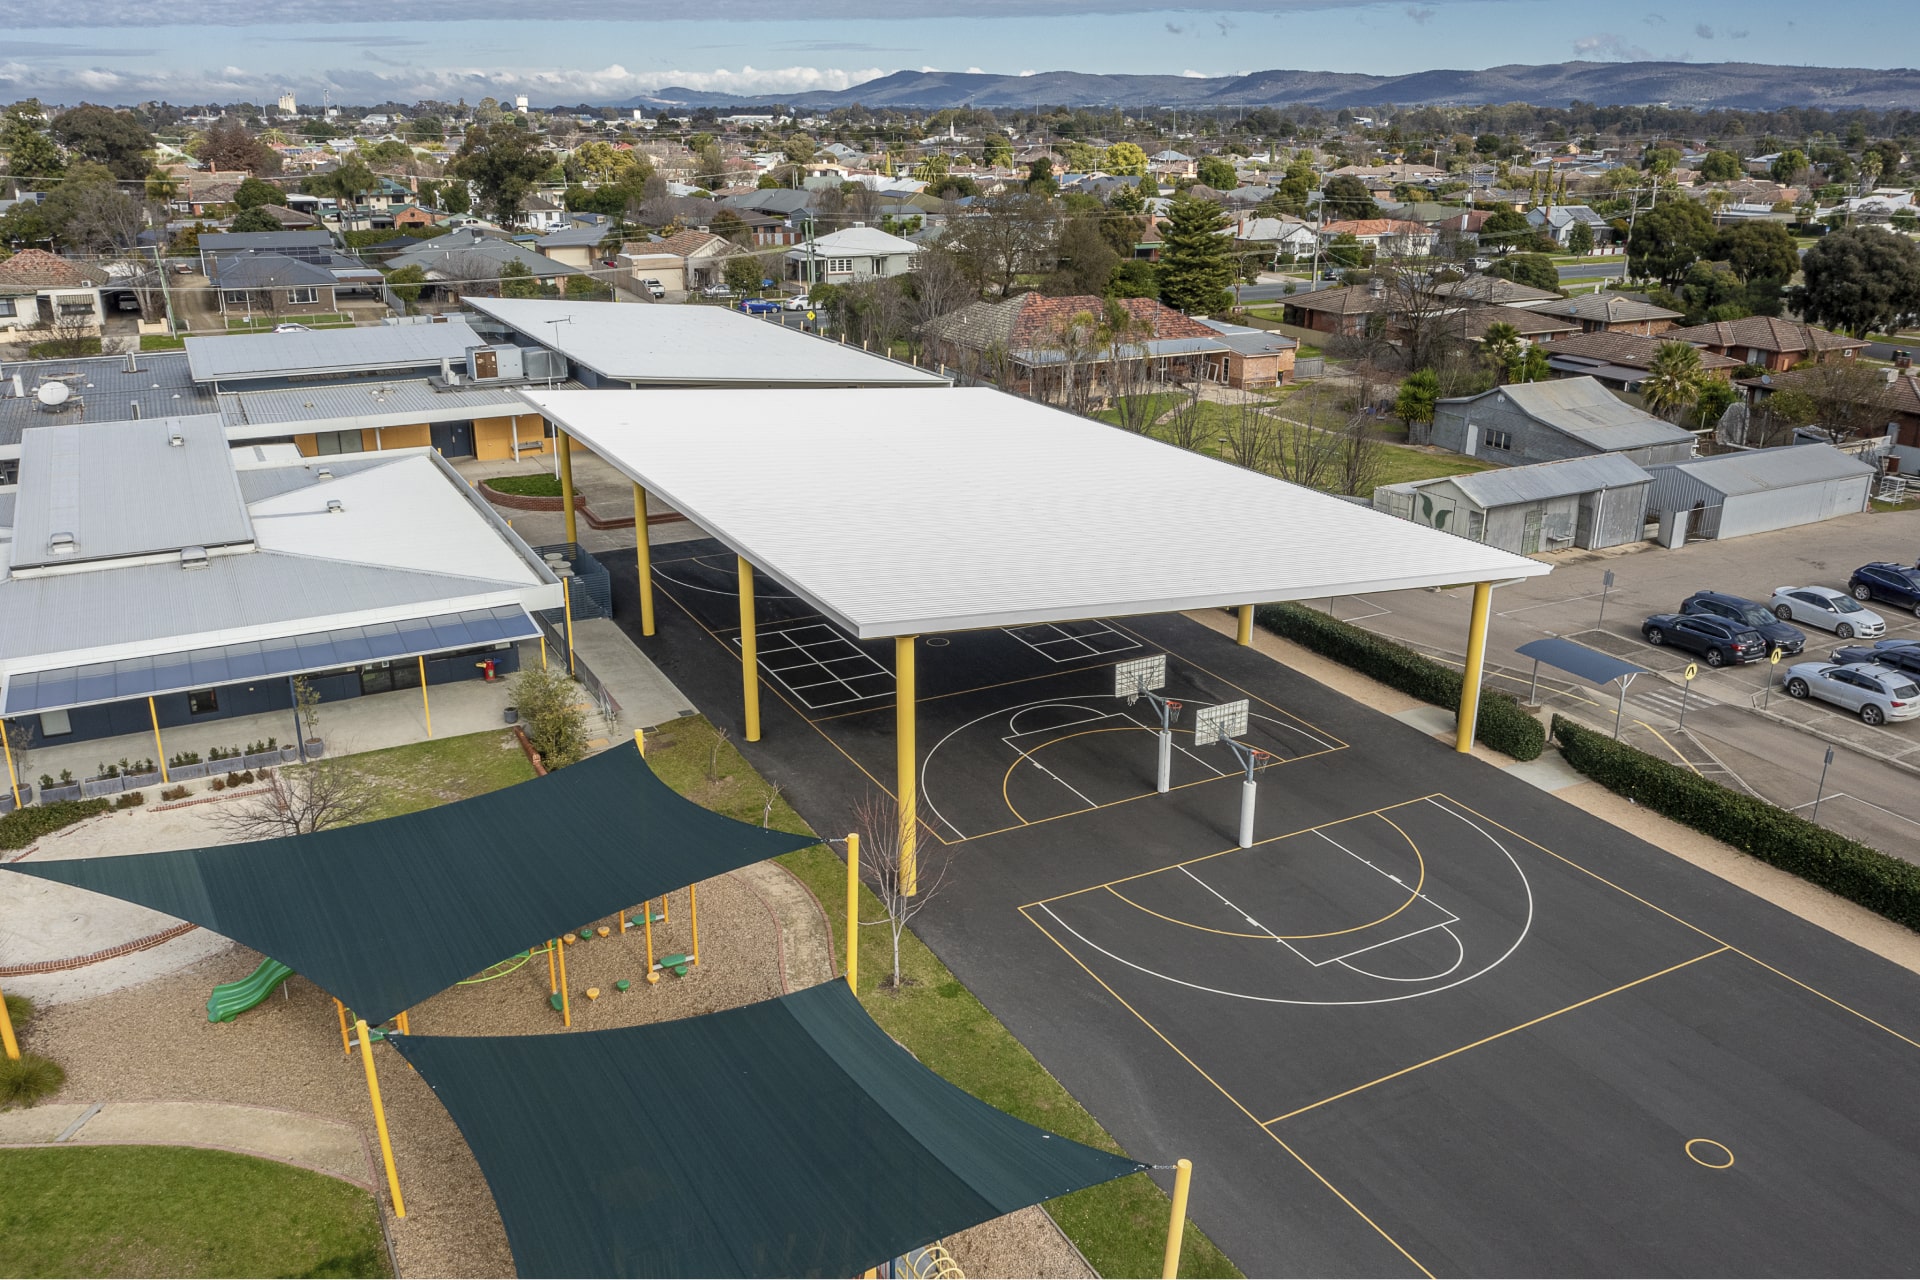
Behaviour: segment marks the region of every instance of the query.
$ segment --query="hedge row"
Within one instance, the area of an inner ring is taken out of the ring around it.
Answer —
[[[1577,771],[1614,792],[1910,928],[1920,931],[1920,867],[1845,837],[1762,800],[1728,788],[1683,767],[1662,760],[1556,715],[1551,728],[1565,760]]]
[[[1459,710],[1463,681],[1462,673],[1406,647],[1296,603],[1262,605],[1255,612],[1256,621],[1264,628],[1413,697],[1451,711]],[[1514,697],[1482,687],[1475,734],[1483,744],[1523,762],[1533,760],[1544,751],[1546,729]]]
[[[0,816],[0,849],[20,849],[44,835],[110,809],[109,801],[103,798],[67,800],[27,807]]]

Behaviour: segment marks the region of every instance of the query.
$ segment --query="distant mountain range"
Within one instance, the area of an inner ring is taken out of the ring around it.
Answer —
[[[1609,105],[1665,104],[1673,107],[1761,109],[1792,106],[1887,109],[1920,109],[1920,71],[1776,66],[1746,63],[1624,62],[1571,62],[1548,65],[1510,65],[1478,70],[1434,70],[1399,76],[1280,70],[1211,78],[1162,75],[1106,75],[1060,71],[1021,76],[903,70],[844,90],[749,97],[670,87],[629,100],[625,106],[649,108],[782,105],[823,110],[854,105],[933,109],[956,107],[1150,107],[1209,109],[1303,104],[1326,108],[1431,105],[1467,106],[1519,102],[1540,106],[1563,106],[1574,100]]]

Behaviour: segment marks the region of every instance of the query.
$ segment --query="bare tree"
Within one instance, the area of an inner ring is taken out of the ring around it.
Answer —
[[[1102,352],[1099,320],[1089,311],[1083,310],[1061,319],[1054,327],[1053,344],[1062,357],[1055,367],[1055,386],[1061,406],[1069,412],[1088,417],[1093,409],[1094,392],[1098,381],[1097,366]],[[1036,398],[1049,399],[1048,396],[1038,394]]]
[[[363,776],[339,760],[326,759],[303,765],[282,767],[265,776],[265,790],[215,814],[215,822],[238,839],[249,841],[308,834],[365,820],[377,799],[373,788]]]
[[[1258,471],[1266,471],[1276,450],[1279,433],[1276,424],[1258,403],[1244,399],[1233,407],[1227,422],[1226,445],[1232,461],[1241,466]]]
[[[1272,471],[1281,478],[1309,488],[1324,489],[1335,472],[1342,441],[1338,434],[1305,424],[1286,423],[1276,432],[1271,455]],[[1308,419],[1313,422],[1321,389],[1316,385],[1310,392]]]
[[[910,312],[914,334],[922,344],[926,343],[930,325],[978,300],[977,286],[963,270],[953,254],[936,245],[917,255],[915,269],[907,278],[911,299]]]
[[[1206,422],[1198,380],[1177,380],[1168,384],[1172,399],[1172,406],[1161,416],[1161,425],[1167,441],[1183,449],[1194,450],[1202,445]]]
[[[1883,434],[1894,417],[1894,389],[1883,368],[1852,361],[1838,361],[1808,366],[1778,380],[1782,385],[1768,396],[1766,403],[1776,419],[1788,420],[1792,426],[1819,426],[1837,443]]]
[[[886,917],[861,924],[886,924],[890,930],[893,963],[891,985],[897,990],[901,986],[900,943],[913,918],[937,896],[943,885],[950,862],[945,846],[938,841],[924,823],[919,823],[914,855],[910,862],[903,850],[906,821],[894,799],[871,792],[855,805],[854,819],[861,836],[860,860],[862,872],[882,905]]]
[[[1001,297],[1010,296],[1016,279],[1041,272],[1053,246],[1055,214],[1044,199],[1021,192],[1010,192],[980,200],[966,215],[951,222],[946,238],[961,267],[976,281],[980,291]]]
[[[1373,416],[1365,413],[1355,413],[1349,420],[1344,430],[1340,432],[1336,462],[1338,490],[1343,494],[1370,497],[1383,472],[1387,456]]]
[[[58,301],[50,301],[51,313],[45,315],[26,332],[31,349],[41,357],[53,359],[71,359],[93,354],[101,329],[98,317],[91,310],[70,312],[60,309]]]

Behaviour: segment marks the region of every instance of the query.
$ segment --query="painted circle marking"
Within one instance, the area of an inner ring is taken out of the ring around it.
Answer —
[[[950,638],[942,636],[932,636],[924,639],[923,643],[929,648],[934,648],[947,647],[951,642]]]
[[[1704,1138],[1693,1138],[1685,1143],[1684,1149],[1688,1157],[1698,1164],[1710,1169],[1723,1170],[1733,1166],[1735,1158],[1730,1149],[1718,1141]]]

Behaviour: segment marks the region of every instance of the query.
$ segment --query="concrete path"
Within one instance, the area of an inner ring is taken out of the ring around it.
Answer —
[[[689,699],[675,687],[610,619],[591,619],[574,624],[574,649],[577,658],[585,663],[621,707],[619,741],[630,737],[634,729],[647,729],[696,712]]]
[[[349,1125],[302,1113],[242,1105],[189,1102],[50,1103],[24,1110],[0,1111],[0,1146],[168,1145],[226,1150],[291,1164],[374,1190],[375,1166],[359,1131]]]

